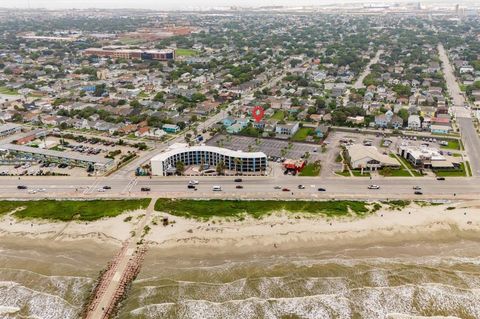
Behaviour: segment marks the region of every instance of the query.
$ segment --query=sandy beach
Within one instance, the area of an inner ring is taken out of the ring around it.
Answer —
[[[149,244],[149,251],[141,271],[121,311],[120,318],[178,318],[178,312],[183,313],[182,318],[259,318],[275,318],[292,310],[306,318],[350,318],[353,313],[359,313],[364,318],[415,318],[403,314],[451,315],[463,313],[460,307],[468,302],[468,318],[475,318],[478,311],[476,291],[480,288],[480,283],[477,279],[480,232],[480,200],[422,206],[411,204],[401,210],[382,209],[365,217],[334,218],[278,212],[261,219],[215,219],[205,222],[172,216],[159,212],[154,213],[149,223],[150,231],[143,237]],[[48,318],[75,318],[98,273],[115,254],[123,241],[129,238],[144,214],[143,209],[93,222],[53,222],[37,220],[17,220],[8,214],[0,218],[0,290],[5,298],[0,300],[0,314],[31,315]],[[50,301],[53,314],[40,305]],[[163,227],[162,220],[166,215],[171,224]]]
[[[420,206],[414,203],[400,210],[393,210],[386,207],[366,217],[330,218],[308,215],[299,215],[286,212],[278,212],[262,219],[246,218],[241,221],[234,218],[216,218],[207,222],[173,216],[159,212],[154,213],[149,225],[151,229],[145,237],[151,249],[159,249],[165,254],[177,254],[180,250],[183,255],[223,254],[239,254],[255,252],[266,252],[327,247],[371,246],[380,243],[384,245],[423,240],[434,241],[444,241],[461,239],[480,240],[480,201],[466,201],[434,205]],[[143,214],[142,209],[131,212],[126,212],[116,217],[92,222],[82,222],[74,221],[66,223],[37,220],[29,220],[19,221],[8,214],[0,219],[0,236],[45,239],[56,242],[70,242],[91,240],[97,243],[118,246],[129,237]],[[168,215],[170,226],[163,226],[161,218]]]

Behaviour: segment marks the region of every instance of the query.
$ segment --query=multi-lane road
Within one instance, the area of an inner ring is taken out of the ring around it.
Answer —
[[[19,180],[15,178],[3,178],[0,187],[0,193],[2,198],[67,198],[130,197],[216,198],[277,199],[294,199],[298,198],[321,199],[343,198],[348,199],[384,199],[405,198],[432,199],[451,199],[458,198],[468,199],[479,198],[480,194],[479,182],[480,178],[451,178],[441,181],[429,177],[417,178],[407,178],[397,177],[372,179],[359,177],[355,178],[331,178],[282,176],[280,177],[242,177],[244,182],[238,183],[234,182],[234,177],[164,177],[150,178],[146,177],[132,178],[82,178],[54,177],[50,178],[26,177]],[[197,190],[186,188],[190,179],[198,180]],[[413,185],[422,187],[423,195],[414,195]],[[379,190],[372,190],[367,188],[372,183],[380,186]],[[215,192],[211,189],[216,185],[221,186],[223,191]],[[150,192],[142,192],[141,187],[150,187]],[[17,189],[18,185],[28,186],[26,190]],[[112,188],[104,191],[98,191],[105,186]],[[306,189],[298,189],[298,185],[303,185]],[[325,188],[327,191],[318,191],[318,188]],[[235,187],[242,184],[241,189]],[[282,191],[283,187],[290,191]],[[281,189],[274,189],[277,185]]]
[[[473,176],[480,176],[480,140],[471,118],[471,112],[461,91],[452,66],[450,61],[442,44],[438,45],[439,56],[442,63],[443,70],[448,90],[452,103],[451,109],[457,121],[457,125],[459,126],[463,143],[467,152]]]

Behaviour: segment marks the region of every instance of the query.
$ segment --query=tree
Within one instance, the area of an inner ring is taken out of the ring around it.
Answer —
[[[404,109],[401,109],[400,111],[399,109],[398,116],[401,117],[404,123],[404,124],[408,122],[408,119],[409,115],[408,110]]]
[[[222,175],[224,174],[225,166],[224,162],[222,161],[220,161],[216,166],[216,171],[218,175]]]
[[[165,102],[164,95],[164,93],[163,92],[159,92],[154,96],[153,101],[160,102]]]
[[[185,164],[181,161],[177,161],[175,164],[177,174],[182,175],[183,175],[183,174],[185,170]]]

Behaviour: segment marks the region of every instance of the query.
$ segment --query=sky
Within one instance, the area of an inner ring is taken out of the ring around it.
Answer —
[[[402,2],[406,2],[407,0],[307,0],[0,0],[0,7],[17,8],[39,8],[56,9],[79,8],[132,8],[147,9],[168,10],[209,8],[223,6],[252,6],[283,5],[291,6],[300,5],[316,5],[337,3],[364,3],[379,2],[383,3]],[[419,0],[423,3],[435,1],[433,0]],[[465,0],[458,0],[454,3],[460,2],[461,4]],[[438,0],[438,2],[446,2],[446,0]]]

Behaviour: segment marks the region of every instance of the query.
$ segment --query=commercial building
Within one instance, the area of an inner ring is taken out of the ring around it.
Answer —
[[[448,158],[443,155],[438,149],[430,147],[424,146],[415,146],[407,144],[403,144],[398,147],[397,154],[409,161],[414,167],[425,168],[439,169],[448,168],[453,168],[459,166],[461,161],[461,157],[450,157]]]
[[[167,61],[175,59],[175,51],[170,49],[160,50],[151,50],[129,49],[118,47],[105,47],[101,48],[89,48],[84,50],[83,54],[89,56],[107,57],[114,58],[134,59],[145,60],[152,60]]]
[[[194,165],[208,165],[215,168],[219,162],[223,162],[225,170],[236,172],[249,173],[258,173],[265,172],[267,168],[267,156],[262,152],[251,152],[235,151],[219,147],[202,145],[189,147],[187,144],[173,144],[167,151],[156,156],[151,159],[151,163],[152,175],[162,176],[171,175],[176,172],[176,165],[180,160],[185,166]]]
[[[350,167],[353,169],[364,169],[375,170],[384,167],[391,167],[396,168],[400,167],[400,163],[395,159],[378,151],[378,149],[374,146],[367,146],[359,144],[354,144],[346,147],[347,154],[347,158],[350,162]]]
[[[0,149],[22,158],[26,160],[45,161],[61,163],[88,168],[90,166],[99,171],[105,171],[112,167],[114,163],[113,159],[105,158],[101,156],[85,155],[81,154],[57,151],[31,147],[27,146],[7,143],[8,144],[0,144]]]
[[[4,137],[5,136],[11,135],[21,131],[22,127],[21,126],[16,124],[8,123],[9,124],[0,125],[0,138]]]

